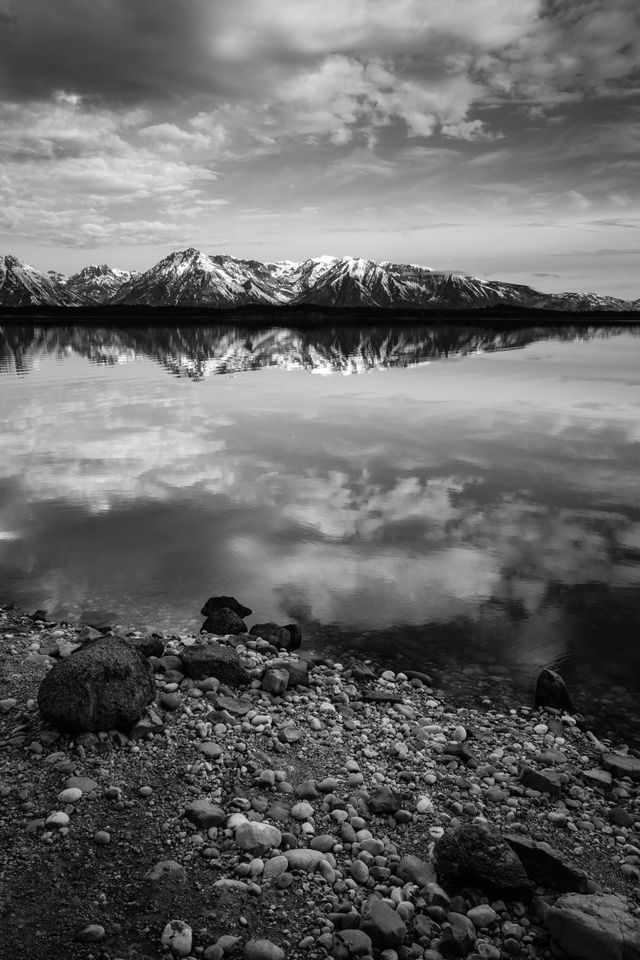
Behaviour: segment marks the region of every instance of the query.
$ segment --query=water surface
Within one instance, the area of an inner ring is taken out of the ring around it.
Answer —
[[[211,594],[231,593],[253,608],[258,620],[300,621],[309,648],[372,654],[396,667],[439,665],[451,683],[470,677],[489,695],[501,686],[527,698],[536,673],[545,664],[562,669],[583,709],[632,738],[638,736],[640,661],[640,337],[636,328],[483,329],[459,326],[299,330],[189,327],[139,330],[4,326],[0,338],[0,600],[47,609],[53,618],[174,629],[199,628],[201,603]]]

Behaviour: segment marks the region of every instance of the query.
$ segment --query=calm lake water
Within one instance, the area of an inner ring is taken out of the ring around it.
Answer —
[[[0,601],[48,610],[51,618],[177,630],[200,628],[199,608],[210,594],[231,594],[253,608],[256,620],[299,621],[307,649],[374,656],[395,668],[440,669],[449,685],[494,696],[502,690],[527,702],[539,668],[548,664],[562,671],[581,710],[629,742],[640,743],[640,329],[579,326],[532,329],[413,326],[303,330],[192,326],[150,329],[4,325],[0,329]]]

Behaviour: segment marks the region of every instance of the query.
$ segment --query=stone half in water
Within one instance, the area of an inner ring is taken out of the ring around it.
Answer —
[[[534,707],[547,707],[573,713],[575,709],[563,679],[557,672],[545,667],[538,677],[535,690]]]
[[[238,617],[242,618],[252,615],[252,610],[239,602],[236,598],[229,596],[217,596],[215,597],[210,597],[206,602],[201,611],[202,616],[208,617],[214,612],[224,608],[231,609]]]

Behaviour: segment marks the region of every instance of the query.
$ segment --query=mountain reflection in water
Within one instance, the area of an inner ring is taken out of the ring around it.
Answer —
[[[469,683],[494,698],[501,687],[527,701],[535,673],[544,665],[559,665],[582,706],[640,743],[636,687],[640,676],[640,502],[639,487],[640,339],[638,329],[577,325],[546,328],[435,326],[300,329],[217,327],[132,328],[9,326],[0,328],[0,599],[48,609],[53,616],[164,628],[197,628],[202,600],[214,593],[234,594],[253,608],[259,620],[301,621],[308,648],[378,657],[394,667],[439,668],[451,685]],[[361,373],[367,376],[309,377],[308,372]],[[458,361],[419,365],[441,358]]]
[[[117,328],[84,326],[0,326],[0,371],[28,372],[34,363],[47,356],[62,358],[72,352],[100,364],[114,364],[145,356],[155,360],[172,373],[198,380],[213,374],[226,374],[265,368],[302,369],[318,373],[359,373],[374,369],[411,366],[433,359],[449,358],[481,352],[520,348],[541,339],[576,340],[608,337],[636,328],[603,326],[582,323],[558,325],[554,327],[469,326],[453,324],[403,326],[397,323],[392,326],[376,326],[363,329],[359,326],[318,327],[305,329],[189,325],[180,327]]]

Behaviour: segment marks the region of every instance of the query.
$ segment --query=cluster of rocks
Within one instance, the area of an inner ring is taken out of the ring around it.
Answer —
[[[0,796],[20,798],[19,770],[41,770],[64,778],[38,810],[30,797],[22,800],[24,835],[41,848],[68,848],[81,833],[96,848],[112,849],[121,842],[112,816],[136,818],[138,826],[161,805],[164,855],[144,864],[143,847],[128,868],[139,874],[139,885],[159,891],[196,885],[216,904],[213,937],[199,915],[168,916],[154,934],[158,949],[180,958],[282,960],[286,957],[379,957],[383,960],[538,957],[626,960],[640,959],[640,758],[627,748],[615,749],[578,725],[566,700],[549,707],[550,696],[568,696],[553,675],[539,683],[537,708],[471,710],[446,704],[427,674],[398,674],[361,663],[336,663],[291,652],[301,641],[298,629],[267,624],[248,631],[242,619],[251,612],[233,598],[210,598],[202,612],[208,618],[199,637],[146,637],[131,630],[107,637],[43,622],[30,641],[30,661],[45,673],[36,698],[0,700],[0,751],[23,764],[3,765]],[[117,927],[96,910],[73,933],[78,944],[117,943]],[[242,631],[211,634],[211,617],[240,618]],[[96,778],[79,769],[95,760]],[[149,841],[147,857],[159,846]]]

